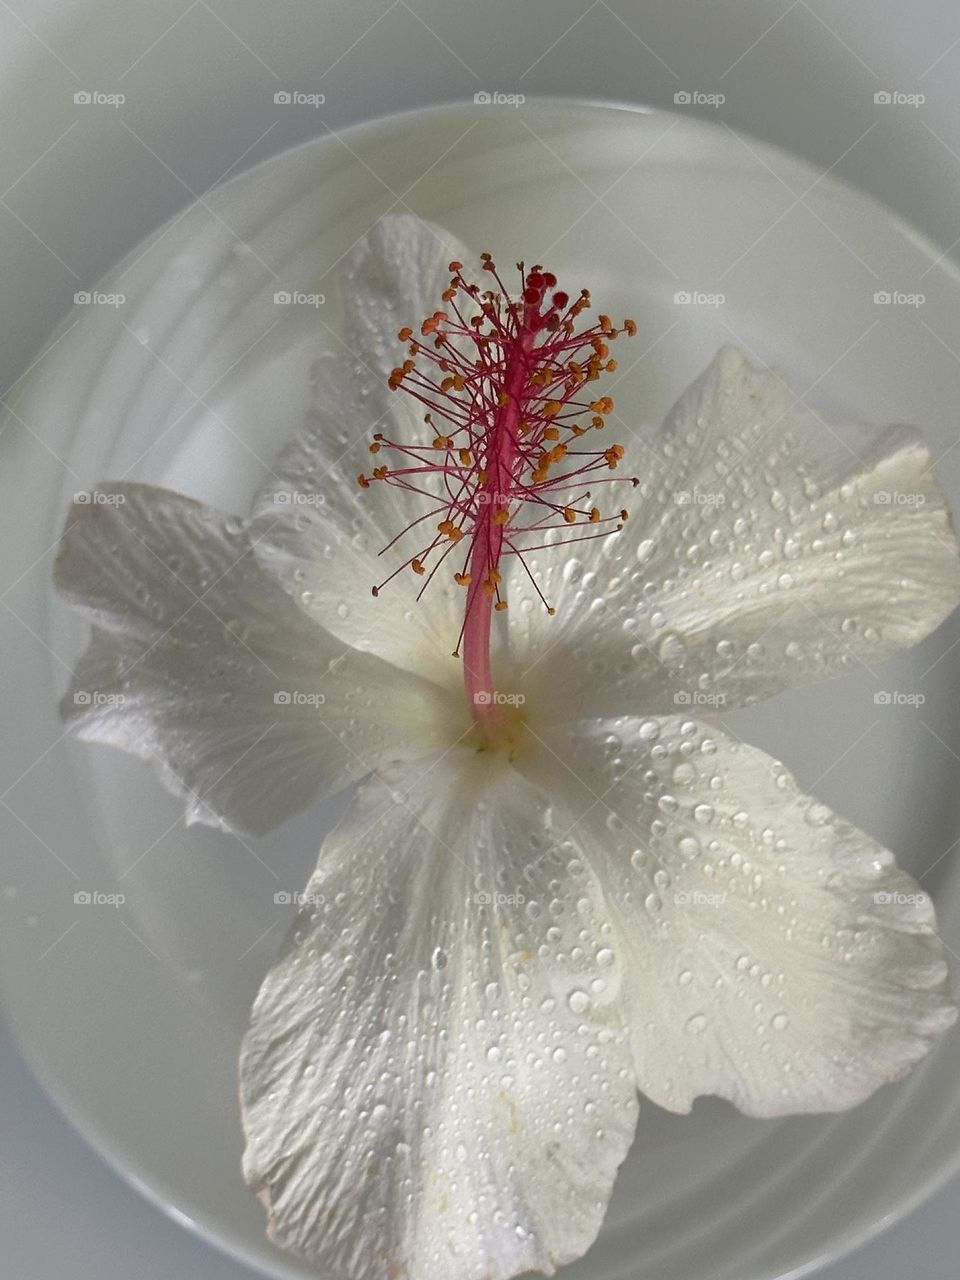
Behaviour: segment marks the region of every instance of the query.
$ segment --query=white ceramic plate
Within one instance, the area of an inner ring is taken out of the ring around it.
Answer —
[[[522,107],[456,106],[365,125],[273,159],[218,191],[135,251],[98,289],[126,300],[80,305],[25,383],[7,428],[0,509],[4,538],[31,567],[5,597],[3,653],[11,681],[2,768],[9,870],[0,896],[3,999],[28,1057],[54,1097],[110,1161],[181,1220],[272,1276],[307,1275],[266,1243],[260,1206],[242,1185],[234,1062],[248,1007],[293,912],[275,896],[302,887],[338,805],[311,812],[255,845],[184,826],[148,768],[115,753],[63,740],[54,700],[84,639],[82,627],[49,598],[52,550],[74,492],[119,476],[165,484],[239,512],[285,436],[300,423],[312,351],[337,339],[331,270],[340,254],[387,208],[407,206],[503,259],[543,260],[570,286],[588,285],[605,310],[636,316],[641,334],[618,392],[618,409],[638,426],[652,424],[724,341],[786,369],[798,393],[837,422],[912,420],[926,428],[944,485],[960,506],[956,411],[960,398],[960,282],[929,245],[871,201],[765,145],[688,117],[533,101]],[[960,1034],[952,1035],[911,1078],[844,1116],[755,1122],[710,1099],[679,1119],[646,1104],[600,1240],[569,1277],[649,1276],[662,1280],[758,1280],[794,1274],[859,1242],[932,1189],[960,1163]],[[957,625],[953,620],[919,649],[878,669],[884,690],[924,695],[922,706],[876,704],[877,683],[866,672],[737,714],[736,728],[790,765],[802,783],[890,847],[936,897],[947,946],[960,953],[960,894],[949,851],[957,837]],[[125,896],[121,906],[74,902],[80,890]],[[275,293],[326,294],[323,305],[275,303]],[[925,295],[922,304],[875,302],[877,293]]]

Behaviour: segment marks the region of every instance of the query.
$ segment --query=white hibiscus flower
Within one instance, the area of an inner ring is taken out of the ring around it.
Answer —
[[[125,696],[64,703],[81,736],[152,759],[193,819],[258,834],[333,791],[363,781],[344,819],[324,844],[291,937],[259,992],[241,1059],[246,1178],[267,1206],[271,1238],[331,1275],[367,1280],[499,1279],[576,1259],[593,1241],[636,1124],[637,1090],[670,1111],[687,1112],[697,1094],[719,1094],[751,1116],[844,1109],[907,1072],[955,1017],[931,907],[885,849],[801,792],[786,768],[681,705],[736,707],[891,653],[924,638],[958,603],[960,564],[948,512],[918,433],[899,427],[878,431],[859,462],[793,404],[781,380],[725,349],[675,406],[657,448],[634,459],[629,523],[615,534],[573,473],[605,479],[620,457],[581,449],[574,423],[610,412],[605,398],[573,418],[584,377],[514,383],[490,397],[517,352],[543,370],[566,339],[569,304],[539,267],[525,273],[526,302],[496,302],[474,333],[500,334],[478,347],[449,312],[480,299],[457,283],[466,252],[436,227],[399,215],[381,221],[347,259],[341,281],[352,360],[321,359],[309,427],[287,447],[247,523],[149,485],[99,486],[125,499],[77,509],[63,538],[56,582],[96,626],[74,687]],[[422,375],[402,367],[387,390],[400,325],[427,315],[426,352],[450,356],[427,448],[423,447]],[[591,380],[618,331],[602,316],[579,368]],[[371,424],[388,469],[369,478]],[[414,570],[372,595],[397,562]],[[911,506],[876,500],[891,491],[920,495]],[[487,364],[473,383],[463,352]]]

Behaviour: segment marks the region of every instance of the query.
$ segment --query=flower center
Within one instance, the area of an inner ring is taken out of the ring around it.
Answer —
[[[628,515],[625,509],[606,516],[592,501],[595,486],[610,483],[638,484],[637,478],[610,477],[625,454],[620,444],[590,449],[590,433],[602,430],[615,405],[609,396],[590,396],[585,386],[617,367],[609,346],[621,333],[636,334],[636,323],[627,318],[619,329],[603,314],[591,327],[575,332],[577,317],[591,305],[587,289],[572,303],[551,272],[517,263],[522,285],[518,297],[510,297],[488,252],[480,260],[498,287],[485,290],[463,278],[461,262],[450,262],[451,279],[441,299],[447,305],[422,321],[417,339],[409,326],[399,330],[398,339],[408,344],[407,357],[390,375],[389,388],[402,390],[424,404],[425,440],[402,443],[377,432],[369,451],[392,453],[398,465],[380,465],[356,478],[363,489],[382,481],[424,496],[429,508],[398,534],[383,551],[426,521],[436,521],[431,538],[372,590],[374,595],[406,568],[425,579],[417,599],[449,555],[455,553],[454,581],[465,590],[464,620],[454,653],[463,658],[466,697],[483,738],[492,743],[510,735],[509,703],[495,690],[489,649],[493,614],[507,611],[501,567],[506,557],[517,556],[548,613],[554,613],[524,559],[524,553],[618,532]],[[552,530],[566,530],[571,536],[556,538]]]

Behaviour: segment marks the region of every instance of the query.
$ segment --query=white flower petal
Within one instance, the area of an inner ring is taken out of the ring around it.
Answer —
[[[386,379],[404,348],[396,339],[397,330],[408,325],[417,330],[422,320],[444,306],[441,297],[450,280],[449,264],[453,259],[469,264],[475,256],[446,229],[409,213],[391,213],[381,218],[345,259],[338,280],[344,310],[346,343],[356,356]]]
[[[429,498],[380,482],[361,490],[356,476],[369,473],[377,461],[368,450],[375,430],[402,441],[421,441],[425,431],[421,408],[402,391],[390,392],[385,381],[406,350],[395,335],[404,324],[415,327],[442,305],[441,294],[450,281],[449,262],[467,252],[447,232],[411,215],[396,213],[380,220],[345,259],[339,278],[346,327],[345,346],[326,353],[315,363],[313,401],[305,430],[286,446],[274,467],[281,483],[272,482],[257,498],[252,535],[260,562],[315,619],[351,646],[379,655],[400,667],[434,678],[455,668],[451,657],[462,626],[465,593],[452,582],[453,561],[445,564],[417,603],[414,597],[427,580],[407,569],[374,600],[370,590],[426,545],[436,532]],[[378,553],[415,522],[420,522],[382,556]]]
[[[558,714],[571,715],[672,710],[676,692],[718,694],[728,708],[871,662],[925,638],[960,601],[960,556],[944,498],[933,475],[930,455],[915,429],[898,426],[856,436],[857,457],[811,414],[792,412],[792,395],[776,374],[750,366],[739,352],[727,347],[682,397],[669,417],[658,451],[634,451],[624,462],[643,482],[626,501],[632,515],[622,533],[567,554],[542,552],[537,579],[558,615],[551,620],[536,606],[526,614],[513,603],[531,595],[517,570],[511,588],[511,616],[534,677],[558,687],[557,666],[563,665],[564,699],[551,699]],[[553,645],[549,661],[537,661]]]
[[[566,770],[556,779],[570,807],[573,838],[582,844],[600,877],[617,930],[624,972],[624,1000],[639,1090],[669,1110],[687,1111],[698,1094],[719,1094],[752,1116],[845,1109],[909,1070],[957,1016],[946,987],[947,972],[930,899],[881,846],[801,791],[784,766],[717,729],[675,717],[605,721],[592,728],[567,726],[553,746],[559,757],[577,760],[578,782]]]
[[[620,975],[607,944],[601,889],[590,872],[554,841],[543,795],[502,762],[459,747],[427,771],[406,765],[385,785],[365,785],[341,826],[327,839],[288,947],[261,987],[240,1064],[246,1136],[245,1175],[268,1207],[272,1239],[311,1261],[325,1275],[414,1280],[501,1280],[529,1269],[546,1271],[583,1253],[598,1231],[615,1174],[635,1129],[636,1097],[616,1005]]]
[[[260,569],[240,522],[170,491],[136,484],[104,484],[96,491],[99,501],[72,509],[59,551],[55,577],[60,593],[95,623],[91,646],[80,660],[62,708],[83,739],[107,743],[156,762],[166,786],[187,801],[187,819],[262,834],[324,794],[342,788],[389,760],[417,758],[456,734],[437,688],[369,656],[356,654],[314,625]]]

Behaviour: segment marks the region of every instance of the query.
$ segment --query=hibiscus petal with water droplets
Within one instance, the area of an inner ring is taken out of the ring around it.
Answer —
[[[621,975],[610,948],[603,892],[595,875],[554,835],[545,797],[505,764],[459,748],[428,769],[408,766],[363,789],[340,827],[327,839],[292,935],[257,997],[241,1063],[247,1178],[268,1207],[271,1237],[329,1274],[365,1280],[501,1279],[529,1270],[547,1271],[582,1254],[597,1234],[614,1178],[635,1130],[636,1096],[618,1004]]]
[[[563,796],[572,838],[582,845],[604,887],[624,971],[623,1003],[640,1091],[671,1111],[687,1111],[698,1094],[719,1094],[752,1116],[840,1110],[862,1101],[880,1085],[903,1077],[956,1018],[931,900],[876,841],[803,792],[784,766],[719,729],[676,717],[651,717],[568,727],[554,739],[551,793]],[[555,763],[559,757],[576,762],[576,777]]]
[[[922,640],[960,603],[960,557],[946,502],[934,476],[930,454],[916,429],[901,427],[838,434],[808,412],[798,412],[784,380],[727,347],[681,398],[669,417],[657,451],[645,451],[630,463],[641,478],[624,531],[605,540],[601,554],[564,560],[547,553],[538,566],[538,582],[559,615],[549,620],[536,608],[514,612],[517,636],[512,646],[551,714],[578,716],[583,706],[604,714],[673,710],[678,700],[735,708],[798,685],[857,669]],[[567,697],[551,698],[560,663]],[[531,595],[517,571],[510,595]]]
[[[57,555],[56,580],[60,592],[95,624],[90,646],[79,662],[61,709],[85,741],[108,743],[155,762],[166,786],[186,801],[188,819],[261,834],[325,794],[339,790],[387,761],[427,754],[452,734],[450,710],[433,685],[347,648],[310,622],[258,565],[240,521],[167,490],[136,484],[101,484],[94,503],[73,508]]]

